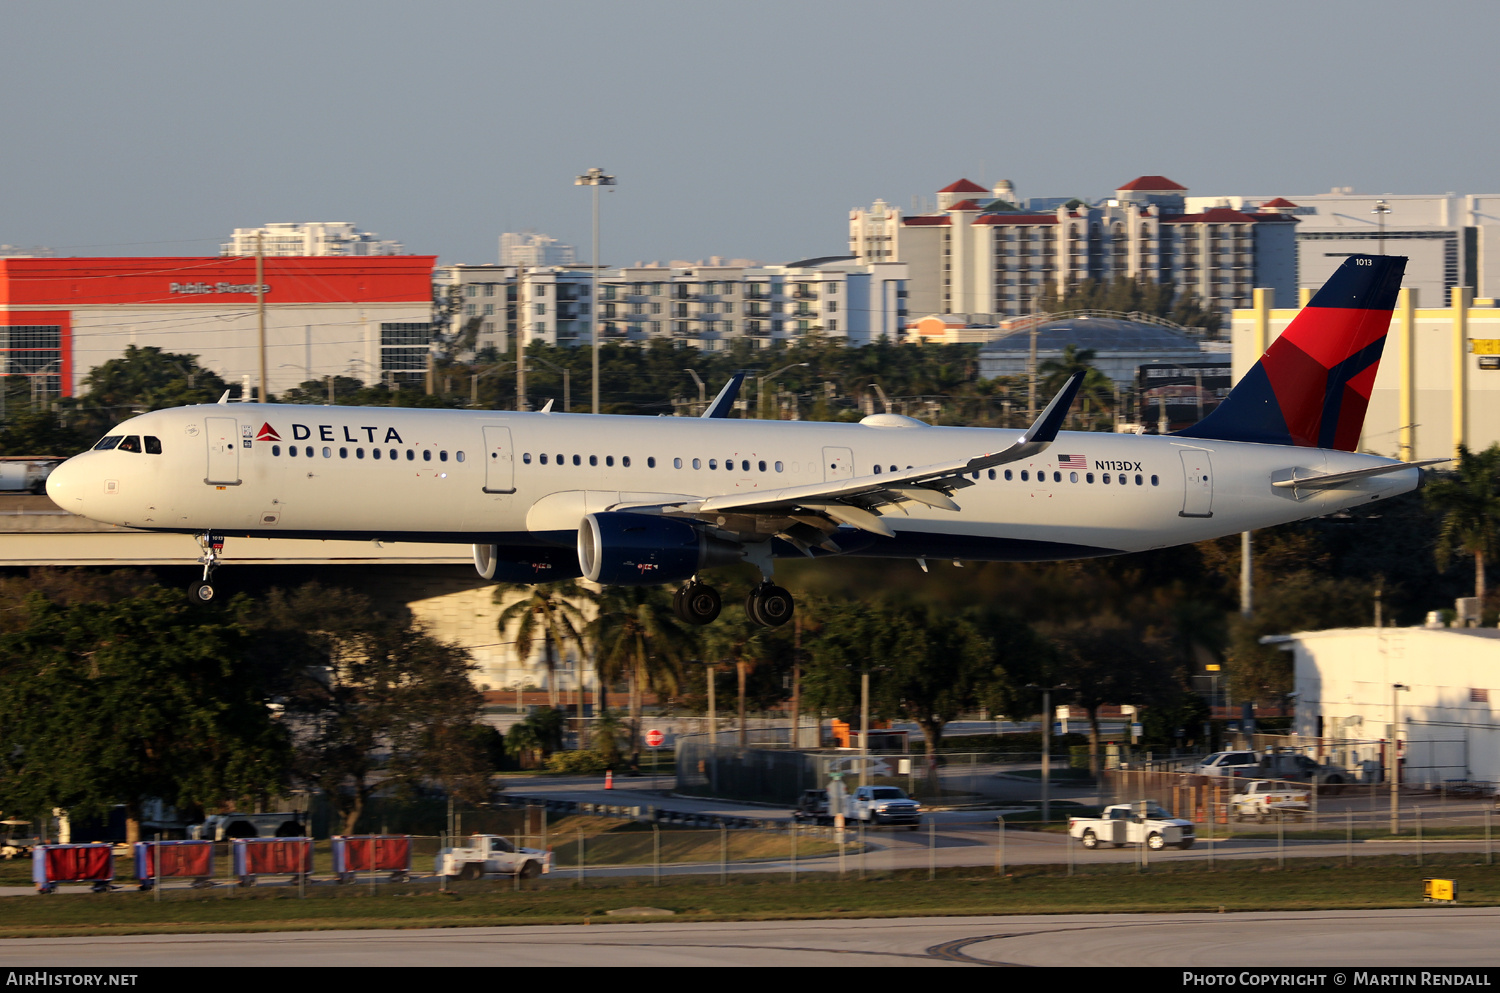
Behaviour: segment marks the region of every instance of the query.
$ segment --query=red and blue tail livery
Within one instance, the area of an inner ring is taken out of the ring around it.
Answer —
[[[1399,256],[1350,255],[1222,403],[1198,424],[1176,433],[1183,437],[1333,449],[1352,452],[1356,449],[1407,259]]]

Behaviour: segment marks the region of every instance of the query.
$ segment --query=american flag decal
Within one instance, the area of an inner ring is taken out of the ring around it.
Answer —
[[[1087,464],[1087,460],[1084,456],[1078,455],[1058,455],[1058,464],[1060,468],[1086,468]]]

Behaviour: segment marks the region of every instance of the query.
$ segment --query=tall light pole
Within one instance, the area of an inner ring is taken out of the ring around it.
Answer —
[[[1390,830],[1393,835],[1399,833],[1399,787],[1400,783],[1399,746],[1399,713],[1398,692],[1411,689],[1407,685],[1396,683],[1391,686],[1392,716],[1388,763],[1388,777],[1390,785]]]
[[[1066,685],[1048,686],[1043,687],[1032,684],[1026,688],[1042,690],[1043,698],[1043,718],[1041,732],[1042,755],[1041,774],[1041,805],[1042,820],[1044,824],[1050,822],[1050,777],[1051,741],[1053,721],[1053,715],[1051,707],[1051,692],[1059,690],[1067,690],[1072,688]]]
[[[1378,254],[1384,255],[1384,232],[1385,216],[1393,211],[1391,209],[1385,200],[1382,199],[1377,201],[1371,212],[1377,215],[1378,229]]]
[[[693,379],[697,386],[699,397],[699,407],[696,412],[700,414],[707,408],[706,393],[706,385],[696,371],[691,368],[684,369]]]
[[[809,367],[809,363],[804,362],[787,365],[765,376],[757,377],[757,419],[763,418],[763,401],[764,385],[782,373],[792,368],[803,367]],[[780,420],[779,411],[776,419]]]
[[[592,390],[592,413],[600,414],[599,369],[600,354],[599,293],[600,268],[599,263],[599,186],[616,186],[615,177],[606,174],[597,166],[575,179],[575,185],[592,187],[592,254],[593,272],[591,296],[592,340],[593,351],[592,362],[593,383]]]

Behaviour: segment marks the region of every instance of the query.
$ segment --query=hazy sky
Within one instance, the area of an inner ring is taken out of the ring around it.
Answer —
[[[0,243],[53,246],[65,255],[214,254],[233,228],[272,221],[345,220],[447,261],[495,262],[499,232],[533,227],[589,250],[589,192],[571,181],[595,164],[618,176],[619,188],[601,197],[605,263],[726,255],[776,262],[846,250],[847,211],[881,197],[901,207],[963,175],[983,183],[1009,177],[1022,195],[1100,196],[1139,174],[1165,174],[1199,194],[1325,192],[1335,185],[1372,193],[1500,192],[1496,73],[1500,3],[1369,0],[934,2],[798,0],[523,3],[450,0],[259,0],[255,3],[0,1]]]

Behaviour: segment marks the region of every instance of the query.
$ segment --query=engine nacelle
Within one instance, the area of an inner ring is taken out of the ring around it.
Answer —
[[[740,546],[713,538],[687,522],[659,516],[624,512],[598,512],[584,517],[578,532],[578,563],[585,579],[607,585],[656,585],[680,582],[690,578],[703,568],[737,562],[743,554]]]
[[[514,583],[548,583],[578,578],[581,574],[576,554],[565,548],[540,548],[475,544],[473,548],[474,565],[481,578]]]

